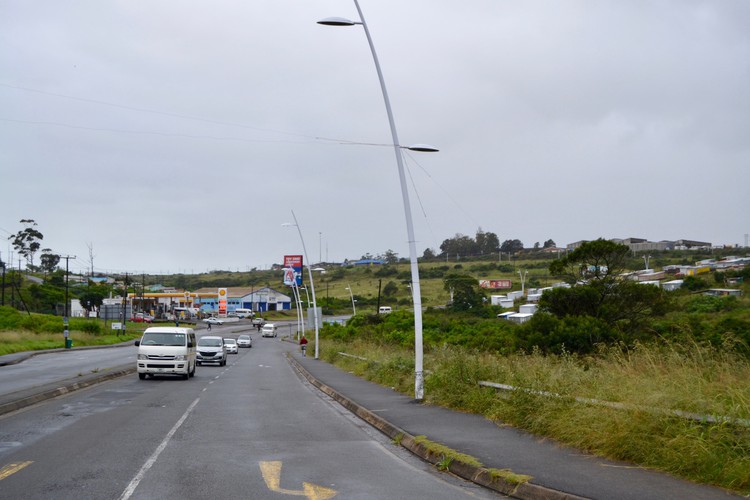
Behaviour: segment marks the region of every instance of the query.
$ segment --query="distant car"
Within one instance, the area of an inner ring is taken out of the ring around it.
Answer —
[[[227,350],[224,344],[224,338],[217,336],[203,336],[198,340],[197,347],[196,361],[199,366],[205,363],[216,363],[222,366],[226,365],[227,359]]]
[[[277,335],[277,328],[275,324],[271,323],[267,323],[263,325],[261,332],[262,337],[276,337]]]
[[[213,325],[223,325],[224,321],[218,318],[214,317],[210,317],[203,320],[206,323]]]
[[[256,326],[258,325],[263,326],[265,323],[265,319],[261,317],[254,317],[252,320],[252,325]]]
[[[236,340],[231,338],[225,338],[224,337],[223,342],[228,354],[238,354],[238,344]]]
[[[251,348],[252,346],[252,339],[250,335],[240,335],[237,340],[237,343],[238,347],[244,347]]]
[[[153,321],[153,317],[149,315],[142,313],[138,313],[133,317],[132,316],[131,321],[135,322],[152,323]]]

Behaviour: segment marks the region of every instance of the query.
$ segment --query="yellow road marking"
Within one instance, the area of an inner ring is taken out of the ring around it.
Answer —
[[[334,497],[338,492],[335,490],[305,482],[303,482],[303,490],[289,490],[280,487],[280,480],[282,465],[282,461],[270,461],[268,462],[260,462],[259,465],[265,482],[268,488],[272,491],[288,495],[305,496],[309,500],[327,500]]]
[[[0,480],[2,480],[17,472],[21,470],[27,466],[33,463],[33,461],[24,461],[26,462],[8,464],[0,469]]]

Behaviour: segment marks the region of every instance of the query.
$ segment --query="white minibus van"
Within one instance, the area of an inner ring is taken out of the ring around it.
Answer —
[[[389,314],[392,312],[392,308],[389,306],[382,306],[380,307],[379,308],[379,314]]]
[[[234,310],[235,315],[240,318],[250,318],[254,317],[255,313],[250,309],[242,308],[238,308]]]
[[[145,330],[141,339],[134,341],[138,348],[137,361],[137,370],[139,378],[143,381],[148,375],[167,374],[180,375],[185,380],[195,375],[196,359],[196,337],[193,328],[177,327],[150,327]]]
[[[275,324],[271,323],[265,323],[262,327],[261,332],[261,336],[264,337],[276,337],[277,335],[277,327]]]

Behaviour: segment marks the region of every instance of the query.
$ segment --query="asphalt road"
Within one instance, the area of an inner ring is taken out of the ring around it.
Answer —
[[[333,497],[352,499],[415,498],[445,499],[466,498],[498,498],[494,493],[439,472],[385,440],[383,436],[301,380],[285,360],[283,352],[296,349],[296,345],[273,339],[264,339],[254,332],[252,349],[242,349],[225,367],[199,366],[195,377],[186,381],[172,376],[141,381],[133,374],[0,417],[0,498],[152,499],[157,498],[277,499],[298,496],[319,500]],[[134,359],[135,350],[122,348],[90,351],[64,360],[64,365],[97,364],[96,354],[121,350],[111,362]],[[58,353],[60,359],[74,353]]]

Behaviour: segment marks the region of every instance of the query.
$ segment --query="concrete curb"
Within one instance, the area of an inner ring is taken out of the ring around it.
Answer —
[[[41,402],[50,399],[83,389],[103,382],[131,374],[136,372],[136,367],[128,365],[110,369],[100,373],[88,375],[62,382],[63,385],[56,384],[51,387],[38,389],[37,393],[32,390],[21,391],[9,394],[3,398],[8,400],[0,403],[0,416]]]
[[[436,465],[443,459],[430,451],[423,445],[416,442],[416,437],[410,434],[344,396],[325,384],[318,380],[303,367],[290,353],[286,353],[286,357],[295,370],[311,384],[335,400],[344,407],[417,456],[430,463]],[[515,498],[526,500],[585,500],[582,497],[555,490],[529,482],[520,484],[511,483],[501,477],[493,476],[489,469],[460,462],[454,460],[447,468],[450,472],[462,478],[482,486]]]

